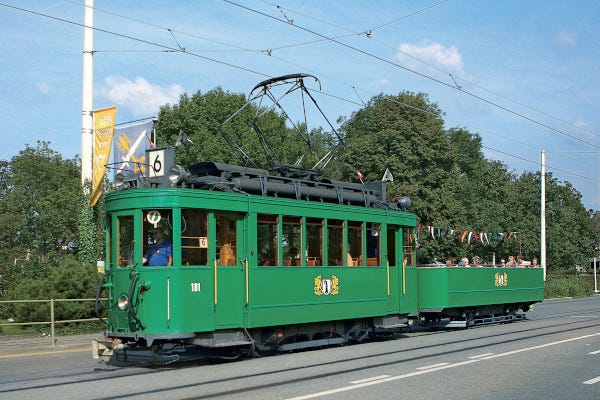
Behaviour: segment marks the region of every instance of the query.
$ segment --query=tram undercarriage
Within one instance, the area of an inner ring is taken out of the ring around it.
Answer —
[[[207,358],[236,359],[243,356],[251,356],[255,357],[280,352],[288,352],[314,348],[361,342],[373,337],[388,337],[404,332],[408,326],[408,318],[398,315],[382,317],[293,325],[278,327],[257,328],[248,330],[240,329],[219,330],[212,332],[198,333],[192,337],[166,338],[123,337],[115,337],[93,342],[93,358],[102,358],[106,361],[114,359],[119,362],[151,363],[155,365],[164,365],[179,361]]]

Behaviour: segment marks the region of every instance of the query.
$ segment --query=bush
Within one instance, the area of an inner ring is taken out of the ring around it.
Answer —
[[[574,297],[583,297],[593,295],[593,276],[580,274],[578,275],[573,271],[561,270],[548,273],[546,282],[545,283],[545,298]]]
[[[89,265],[80,263],[73,255],[68,255],[60,259],[56,260],[56,264],[48,266],[49,271],[45,278],[42,274],[38,279],[22,279],[6,294],[5,299],[21,300],[62,299],[95,298],[98,279],[96,269]],[[3,312],[21,322],[29,322],[50,321],[49,304],[45,303],[21,303],[9,304]],[[88,318],[95,317],[93,302],[60,302],[55,304],[55,320],[62,320]],[[52,260],[47,263],[52,264]]]

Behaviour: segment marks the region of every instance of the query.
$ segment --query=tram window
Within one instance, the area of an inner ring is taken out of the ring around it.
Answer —
[[[257,243],[258,265],[267,266],[271,266],[278,265],[278,215],[258,214],[257,219]]]
[[[236,241],[236,218],[229,216],[221,216],[217,215],[216,218],[217,252],[217,257],[221,266],[235,266],[237,263],[237,258],[236,254],[237,250]]]
[[[348,266],[359,266],[363,265],[363,226],[362,222],[348,221],[348,254],[346,262]]]
[[[117,248],[118,264],[119,267],[134,266],[134,220],[133,216],[121,216],[117,218],[118,240]]]
[[[344,241],[343,232],[343,221],[337,220],[328,220],[328,265],[333,266],[339,266],[344,265],[343,256],[343,245]]]
[[[415,242],[414,231],[412,227],[405,227],[403,230],[403,248],[404,260],[407,265],[415,265],[415,260],[414,256],[415,252]]]
[[[203,210],[189,209],[182,209],[181,214],[181,242],[182,252],[181,256],[183,265],[208,265],[208,245],[207,212]]]
[[[301,264],[300,254],[301,250],[301,217],[296,217],[284,216],[283,219],[282,245],[283,263],[286,266],[300,266]]]
[[[387,254],[389,265],[392,266],[396,265],[396,233],[398,229],[398,226],[392,225],[388,225],[387,232]]]
[[[307,218],[306,221],[307,258],[306,263],[307,266],[321,266],[323,257],[323,230],[324,220],[316,218]]]
[[[173,250],[172,241],[172,214],[171,210],[159,209],[151,209],[149,210],[143,210],[143,235],[144,239],[143,246],[143,254],[146,259],[147,265],[156,266],[162,266],[171,265],[169,262],[169,253],[172,261]],[[157,250],[154,257],[147,253],[151,245],[158,243],[158,246],[153,248]],[[155,231],[158,227],[164,232],[162,237],[155,236]]]
[[[367,231],[367,266],[376,266],[380,265],[380,224],[376,223],[371,223]]]

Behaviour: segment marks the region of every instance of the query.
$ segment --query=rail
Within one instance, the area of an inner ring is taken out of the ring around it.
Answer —
[[[0,304],[21,303],[49,303],[50,307],[49,306],[50,320],[48,321],[36,321],[22,322],[0,323],[0,327],[7,326],[20,326],[43,325],[50,325],[50,337],[52,342],[52,346],[56,346],[55,331],[55,325],[63,323],[72,323],[98,321],[98,318],[75,319],[63,320],[55,320],[55,303],[66,302],[81,302],[86,301],[95,302],[97,298],[85,298],[81,299],[52,299],[30,300],[6,300],[0,301]],[[106,300],[105,298],[100,300]]]

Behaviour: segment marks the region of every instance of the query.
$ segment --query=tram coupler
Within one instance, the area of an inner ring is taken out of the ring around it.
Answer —
[[[114,339],[106,338],[102,340],[92,340],[92,354],[94,359],[99,359],[101,356],[106,362],[114,355],[117,350],[125,349],[125,344],[119,339]]]

